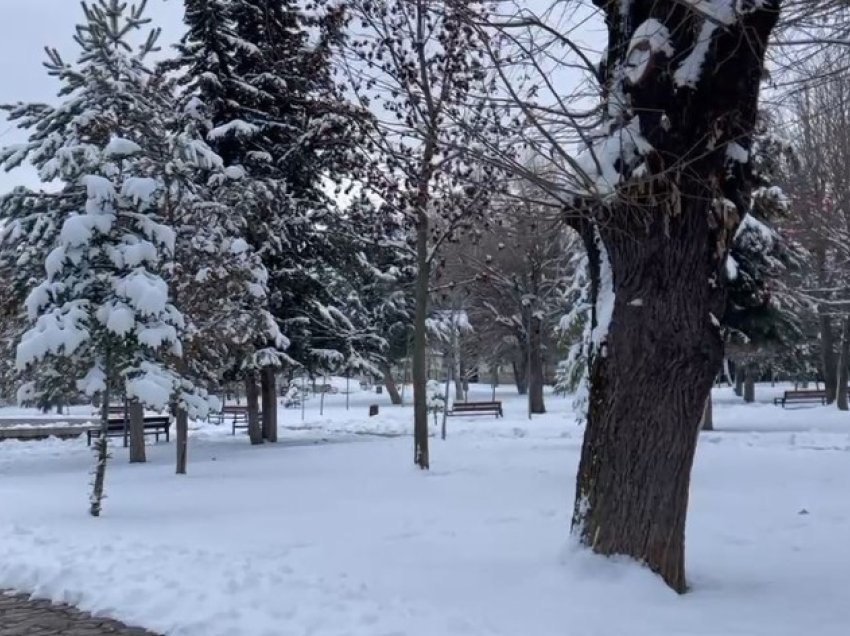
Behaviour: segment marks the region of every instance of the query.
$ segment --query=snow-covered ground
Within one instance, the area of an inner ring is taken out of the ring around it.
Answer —
[[[593,556],[568,542],[569,518],[582,431],[572,420],[569,399],[549,397],[550,414],[527,420],[523,401],[504,390],[506,418],[450,418],[448,441],[432,439],[432,471],[423,474],[413,467],[409,408],[389,406],[386,396],[356,391],[346,412],[344,395],[326,395],[323,417],[316,397],[307,402],[303,422],[300,409],[280,409],[283,443],[251,448],[244,435],[230,436],[229,426],[196,425],[191,435],[189,476],[173,476],[174,443],[148,446],[149,463],[129,466],[124,448],[114,447],[103,518],[86,516],[90,454],[83,441],[0,442],[0,588],[10,587],[69,602],[174,636],[799,636],[846,636],[850,629],[850,415],[823,406],[782,410],[767,403],[744,405],[726,389],[715,390],[715,432],[702,434],[694,474],[688,529],[688,564],[692,593],[678,598],[650,573],[632,563]],[[782,388],[759,387],[759,398],[766,402]],[[29,411],[0,409],[0,417],[32,415]],[[369,403],[382,404],[379,417],[366,417]],[[481,387],[472,397],[489,397],[489,388]]]

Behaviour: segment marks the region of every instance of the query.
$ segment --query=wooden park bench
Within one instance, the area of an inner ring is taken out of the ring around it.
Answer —
[[[215,424],[221,424],[230,419],[232,426],[232,435],[235,435],[237,429],[248,429],[248,410],[247,406],[229,405],[223,407],[222,411],[210,414],[210,421]],[[258,411],[258,417],[263,416]]]
[[[123,445],[127,448],[129,441],[129,414],[127,413],[125,419],[125,410],[123,406],[109,407],[109,415],[107,427],[107,437],[123,437]],[[152,415],[143,417],[143,435],[155,435],[155,440],[158,444],[160,435],[164,435],[166,442],[170,441],[170,427],[171,423],[169,415]],[[99,436],[102,427],[98,426],[87,430],[87,444],[91,445],[92,439]]]
[[[787,404],[794,403],[818,403],[825,405],[827,402],[826,392],[823,390],[786,390],[781,397],[774,398],[773,405],[781,405],[784,409]]]
[[[476,415],[481,414],[495,414],[496,418],[503,417],[502,404],[500,401],[489,401],[485,402],[456,402],[446,416]]]

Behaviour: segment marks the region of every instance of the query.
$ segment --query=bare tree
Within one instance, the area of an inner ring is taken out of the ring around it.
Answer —
[[[443,245],[483,209],[493,185],[492,171],[477,170],[470,162],[468,148],[488,130],[489,117],[484,98],[489,88],[480,53],[482,46],[469,25],[481,19],[484,2],[461,0],[355,0],[349,4],[361,29],[349,44],[347,69],[350,87],[361,105],[376,114],[365,134],[369,141],[366,151],[379,166],[370,187],[381,197],[389,214],[403,214],[414,232],[411,247],[415,255],[416,272],[412,364],[414,399],[414,463],[422,469],[429,469],[426,356],[429,291],[433,263]]]
[[[546,360],[553,354],[556,327],[564,310],[568,253],[579,246],[569,244],[574,232],[565,226],[556,206],[548,206],[537,202],[542,195],[524,182],[520,182],[491,206],[489,217],[490,225],[477,233],[475,245],[465,244],[454,252],[460,266],[456,278],[470,288],[468,307],[474,324],[492,351],[497,351],[501,343],[512,344],[507,353],[512,365],[519,394],[529,394],[530,413],[545,413],[544,390]]]
[[[803,289],[817,308],[821,373],[824,379],[828,402],[838,402],[839,409],[847,405],[847,357],[845,353],[845,323],[850,313],[850,192],[850,175],[846,172],[850,161],[850,70],[830,53],[809,60],[809,64],[797,70],[812,80],[791,97],[791,120],[788,124],[794,143],[797,167],[789,185],[795,216],[788,228],[808,250],[809,255]],[[829,77],[829,81],[815,82],[814,78]]]

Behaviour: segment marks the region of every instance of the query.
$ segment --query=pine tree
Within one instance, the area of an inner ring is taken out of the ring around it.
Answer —
[[[727,355],[734,358],[738,367],[752,377],[758,374],[758,367],[771,360],[784,357],[803,341],[803,323],[808,307],[800,290],[793,285],[790,274],[800,269],[805,258],[802,248],[775,228],[789,214],[789,199],[778,185],[793,159],[789,143],[773,133],[775,123],[769,113],[761,112],[755,129],[751,151],[753,176],[756,186],[749,211],[736,231],[726,263],[728,294],[726,309],[721,320],[725,333]]]
[[[229,168],[243,173],[234,192],[230,212],[246,230],[247,243],[261,258],[268,280],[267,308],[290,345],[284,354],[281,341],[262,336],[254,337],[252,358],[240,361],[238,367],[250,375],[260,372],[270,381],[263,385],[267,393],[276,391],[269,368],[299,364],[308,368],[327,355],[328,343],[317,337],[328,314],[320,310],[334,304],[326,295],[327,272],[333,270],[335,228],[341,214],[327,192],[329,183],[349,170],[349,108],[341,98],[330,72],[330,54],[340,26],[340,14],[324,2],[315,3],[310,13],[295,2],[268,3],[254,0],[202,3],[187,1],[185,17],[188,31],[180,45],[178,57],[167,66],[184,70],[183,100],[201,107],[207,139]],[[249,430],[253,443],[263,441],[253,425]],[[268,423],[266,436],[276,438],[275,428]]]
[[[171,301],[164,276],[175,251],[176,232],[166,222],[171,185],[162,165],[165,113],[145,59],[155,50],[159,30],[153,29],[136,50],[129,43],[148,22],[144,16],[145,2],[130,6],[121,0],[100,0],[83,4],[85,22],[77,28],[76,40],[81,50],[76,63],[67,64],[56,50],[48,49],[47,72],[59,80],[62,103],[55,107],[22,104],[6,107],[9,117],[31,133],[27,144],[2,150],[0,160],[8,170],[29,159],[45,181],[59,179],[64,185],[58,193],[46,195],[17,190],[5,197],[0,206],[5,217],[3,258],[27,264],[18,270],[16,284],[31,289],[25,301],[30,327],[20,338],[16,364],[32,378],[20,393],[25,402],[37,402],[73,390],[99,400],[103,409],[90,514],[100,515],[107,456],[108,401],[117,394],[159,411],[176,399],[191,414],[203,415],[207,407],[203,392],[178,373],[184,317]]]

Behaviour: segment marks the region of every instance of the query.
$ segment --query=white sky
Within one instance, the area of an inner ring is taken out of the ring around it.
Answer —
[[[0,103],[31,102],[54,102],[59,85],[55,79],[47,75],[42,63],[45,59],[44,46],[56,47],[67,60],[75,59],[79,51],[73,40],[76,25],[83,20],[79,0],[0,0]],[[547,16],[562,29],[590,46],[591,57],[597,59],[604,42],[604,30],[599,19],[589,19],[588,0],[561,0]],[[166,49],[182,35],[183,0],[148,0],[147,16],[164,30],[159,44]],[[0,170],[0,195],[16,185],[24,185],[34,188],[40,187],[40,182],[33,168],[25,167],[9,173]],[[0,146],[24,142],[27,134],[5,121],[4,115],[0,114]],[[570,69],[560,69],[557,80],[551,77],[562,96],[572,94],[581,76]],[[553,4],[553,0],[514,0],[518,9],[543,11]],[[572,13],[577,5],[579,13]]]
[[[56,47],[67,59],[76,59],[78,48],[72,39],[76,25],[83,20],[79,0],[0,0],[0,103],[31,102],[54,102],[59,83],[47,75],[42,63],[45,59],[44,46]],[[164,47],[177,40],[182,32],[183,0],[149,0],[147,14],[164,31],[160,43]],[[39,180],[33,169],[20,169],[10,173],[0,172],[0,194],[17,185],[39,186]],[[0,146],[25,141],[27,135],[5,121],[5,117],[0,114]]]

